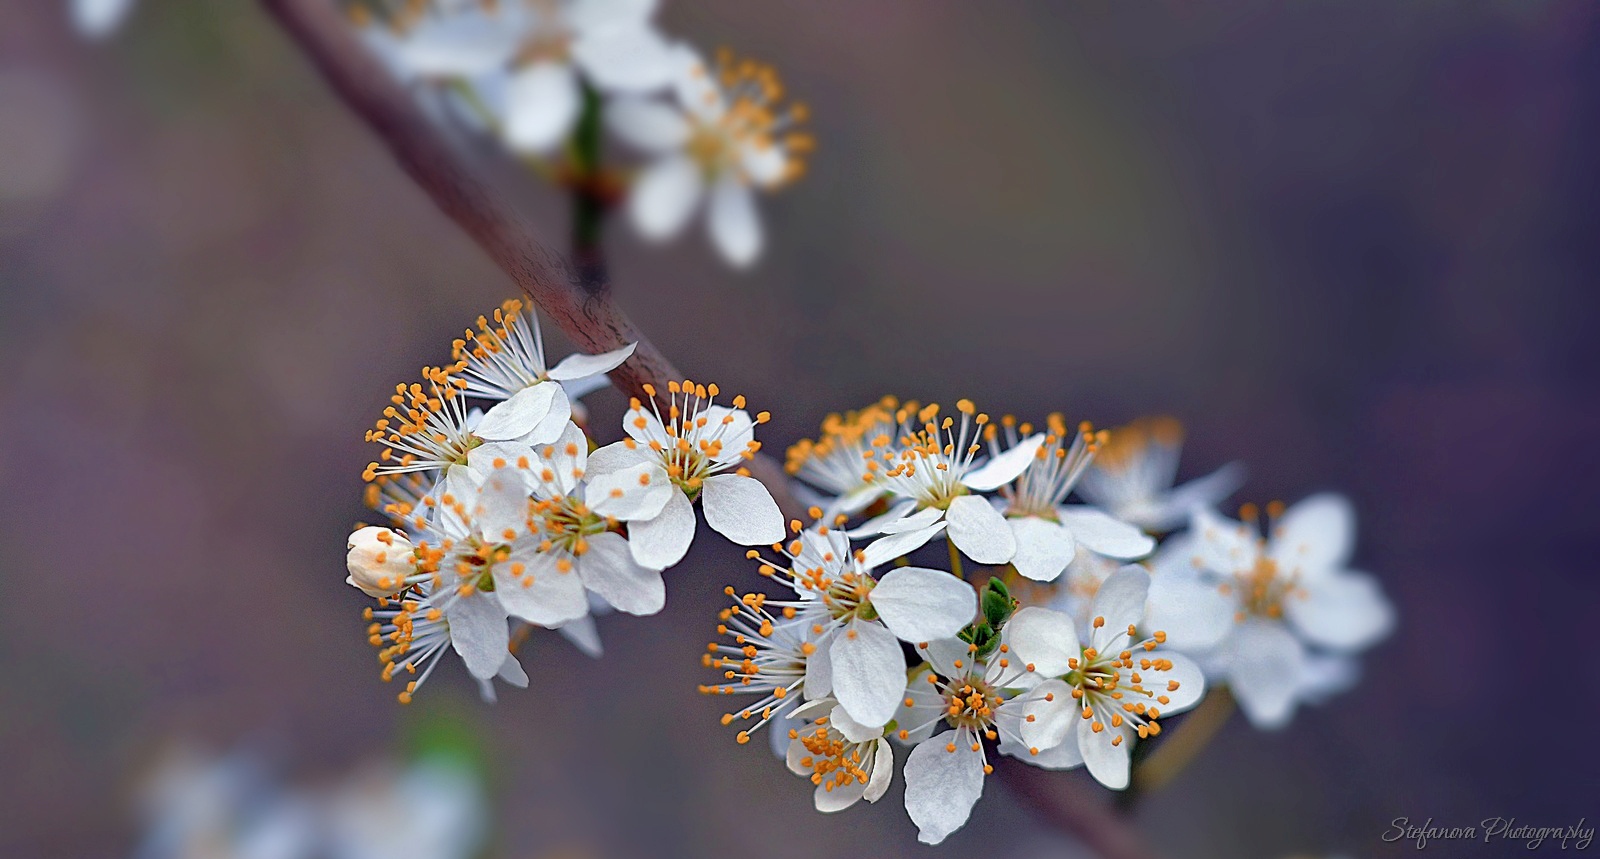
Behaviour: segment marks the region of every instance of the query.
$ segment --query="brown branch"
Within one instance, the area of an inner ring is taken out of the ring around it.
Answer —
[[[637,341],[635,355],[609,375],[619,388],[631,395],[643,397],[644,383],[665,387],[665,380],[683,377],[613,301],[609,287],[603,280],[583,284],[565,258],[539,239],[530,221],[490,186],[437,127],[410,92],[361,43],[332,0],[263,0],[263,4],[300,46],[343,102],[367,123],[405,171],[463,231],[473,238],[547,316],[584,350],[601,353]]]
[[[586,351],[602,352],[636,341],[635,355],[609,375],[628,394],[643,397],[645,383],[664,388],[666,380],[683,377],[613,301],[607,281],[586,269],[584,281],[569,262],[540,239],[528,219],[486,183],[461,152],[448,141],[407,90],[363,46],[331,0],[262,0],[263,4],[314,63],[334,91],[388,147],[401,167],[463,231],[473,238],[553,322]],[[997,771],[1013,790],[1056,826],[1072,833],[1107,859],[1149,859],[1153,855],[1101,799],[1088,797],[1076,785],[1037,768],[1002,759]],[[787,516],[798,519],[801,507],[794,499],[779,463],[762,454],[751,464],[752,472],[766,484]]]
[[[1155,855],[1135,830],[1117,815],[1100,790],[1086,788],[1080,781],[1064,773],[1041,769],[1012,758],[995,755],[995,772],[1010,791],[1042,819],[1076,837],[1102,859],[1152,859]]]

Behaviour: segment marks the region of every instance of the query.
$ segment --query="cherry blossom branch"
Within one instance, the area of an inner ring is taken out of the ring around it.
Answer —
[[[306,54],[341,100],[385,143],[400,166],[463,231],[473,238],[551,320],[585,351],[602,352],[637,342],[633,357],[609,374],[613,382],[628,395],[643,397],[646,383],[660,387],[682,376],[615,303],[602,265],[579,270],[539,237],[528,219],[490,186],[422,109],[415,98],[362,44],[331,0],[261,0],[262,4]],[[1075,835],[1107,859],[1152,859],[1135,830],[1117,817],[1103,800],[1085,795],[1076,785],[1045,771],[1002,759],[997,771],[1017,794],[1058,827]],[[780,464],[772,457],[760,454],[750,464],[752,474],[766,484],[787,517],[798,518],[803,507],[794,498]]]

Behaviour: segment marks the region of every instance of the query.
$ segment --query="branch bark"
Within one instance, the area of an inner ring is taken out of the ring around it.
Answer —
[[[491,187],[441,132],[415,99],[362,44],[331,0],[260,0],[305,53],[340,99],[370,127],[403,169],[463,231],[472,237],[529,298],[577,344],[590,352],[607,351],[636,341],[634,356],[610,374],[613,383],[632,396],[645,397],[644,384],[664,387],[667,380],[683,377],[614,302],[604,272],[581,271],[540,239],[529,220]],[[1001,758],[995,770],[1014,792],[1054,825],[1077,836],[1106,859],[1152,859],[1140,837],[1101,800],[1087,796],[1077,786],[1039,769]],[[752,472],[766,484],[787,516],[798,519],[803,508],[789,491],[780,464],[762,454],[752,464]]]

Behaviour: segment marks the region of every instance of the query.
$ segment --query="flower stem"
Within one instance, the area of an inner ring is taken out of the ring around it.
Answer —
[[[1189,714],[1169,739],[1157,745],[1148,757],[1136,769],[1133,775],[1133,786],[1142,792],[1159,789],[1175,777],[1194,760],[1227,722],[1235,709],[1234,699],[1226,686],[1218,686]]]
[[[571,218],[573,261],[580,284],[586,288],[597,288],[607,282],[602,245],[603,224],[606,208],[602,190],[603,174],[601,97],[590,85],[584,83],[582,110],[570,140],[572,213]]]
[[[965,576],[963,570],[960,551],[953,542],[947,538],[946,541],[948,547],[952,574],[959,579],[965,580]]]

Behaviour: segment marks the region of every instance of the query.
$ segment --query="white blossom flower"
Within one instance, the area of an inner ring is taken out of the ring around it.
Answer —
[[[569,136],[583,108],[583,81],[606,93],[643,94],[669,85],[679,64],[671,48],[651,22],[657,4],[652,0],[508,0],[497,3],[455,2],[408,6],[365,28],[369,43],[403,81],[452,81],[467,84],[510,148],[542,154]]]
[[[381,679],[389,683],[399,671],[411,676],[397,697],[402,704],[409,704],[446,653],[453,649],[459,654],[475,678],[482,682],[497,678],[514,686],[525,688],[529,680],[509,648],[510,637],[505,613],[490,594],[482,594],[478,599],[456,599],[445,602],[451,609],[449,616],[439,604],[446,593],[427,583],[394,600],[383,600],[377,608],[365,608],[370,643],[379,649],[379,659],[382,664]],[[480,640],[464,646],[453,640],[452,631],[469,628],[477,629]],[[494,631],[496,621],[504,640],[496,650]],[[485,674],[473,669],[484,664],[492,665]]]
[[[917,645],[931,670],[914,674],[906,691],[898,735],[901,740],[916,743],[904,765],[906,807],[923,843],[937,844],[965,823],[991,769],[983,742],[995,740],[1030,752],[1020,759],[1030,761],[1067,740],[1076,716],[1068,684],[1059,678],[1041,679],[1026,668],[1031,657],[1007,642],[984,654],[977,646],[952,638]],[[948,724],[953,730],[934,734],[941,723]]]
[[[1061,414],[1049,415],[1043,443],[1029,446],[1026,439],[1035,438],[1029,425],[1016,426],[1009,417],[1003,420],[1005,446],[1001,445],[998,433],[989,440],[997,462],[1017,449],[1032,450],[1032,459],[1011,484],[1000,487],[1004,514],[1013,534],[1016,550],[1010,561],[1021,576],[1040,581],[1053,581],[1075,557],[1080,546],[1103,556],[1125,560],[1142,557],[1155,549],[1155,542],[1136,527],[1092,507],[1063,503],[1105,440],[1105,432],[1096,433],[1086,421],[1075,434],[1069,432]]]
[[[868,727],[855,722],[843,708],[827,698],[805,706],[818,712],[813,722],[789,731],[789,744],[784,758],[791,772],[807,778],[815,785],[814,804],[818,811],[828,813],[844,810],[863,798],[871,804],[881,798],[892,782],[894,767],[893,751],[881,727]]]
[[[1079,493],[1091,503],[1108,511],[1111,515],[1149,531],[1166,532],[1187,523],[1193,509],[1214,506],[1242,485],[1245,470],[1240,463],[1231,463],[1210,474],[1179,486],[1174,486],[1183,439],[1183,427],[1176,419],[1165,416],[1140,420],[1112,431],[1109,440],[1103,443],[1079,486]]]
[[[347,540],[347,583],[376,598],[392,596],[411,585],[430,576],[420,571],[415,551],[406,535],[388,528],[365,526],[353,532]]]
[[[636,562],[647,568],[663,569],[677,563],[687,551],[697,529],[692,503],[699,498],[709,527],[739,545],[769,545],[784,538],[783,517],[767,489],[741,466],[761,448],[754,438],[754,427],[770,419],[766,411],[752,417],[744,410],[745,398],[734,396],[732,408],[716,405],[718,386],[671,381],[666,414],[657,407],[655,387],[644,386],[651,401],[648,411],[635,397],[622,423],[627,439],[596,450],[588,459],[591,475],[604,475],[653,463],[663,467],[674,489],[657,515],[629,521],[629,544]]]
[[[114,33],[123,23],[135,4],[135,0],[70,0],[69,6],[73,24],[79,35],[89,39],[102,39]]]
[[[1285,510],[1278,504],[1268,505],[1268,538],[1254,525],[1255,509],[1249,504],[1240,513],[1250,524],[1230,520],[1202,508],[1193,513],[1191,529],[1173,553],[1186,552],[1190,565],[1170,562],[1159,565],[1152,584],[1149,622],[1163,628],[1182,627],[1185,638],[1172,640],[1194,656],[1212,679],[1226,683],[1253,724],[1268,729],[1286,725],[1297,703],[1321,698],[1350,683],[1353,667],[1341,664],[1387,635],[1394,623],[1394,611],[1374,577],[1347,569],[1354,537],[1354,515],[1347,500],[1334,494],[1314,495]]]
[[[363,472],[363,480],[374,484],[381,478],[404,474],[418,474],[431,486],[454,467],[466,465],[469,452],[483,441],[469,429],[469,411],[461,391],[467,384],[465,380],[453,377],[445,368],[424,367],[422,371],[427,387],[420,383],[398,384],[383,415],[365,435],[365,440],[383,445],[378,461],[371,462]]]
[[[1116,791],[1128,787],[1132,742],[1159,733],[1158,717],[1193,707],[1205,693],[1204,679],[1200,667],[1187,657],[1164,649],[1156,652],[1168,637],[1161,630],[1141,638],[1136,629],[1145,616],[1150,576],[1139,566],[1125,566],[1108,578],[1097,591],[1087,642],[1079,638],[1073,616],[1037,606],[1020,609],[1006,625],[1005,632],[1018,657],[1027,659],[1032,677],[1060,677],[1070,688],[1079,713],[1074,739],[1036,753],[1011,738],[1002,739],[1001,750],[1046,768],[1063,769],[1084,765],[1101,784]]]
[[[536,313],[524,313],[521,300],[509,300],[493,312],[492,319],[479,316],[476,330],[470,328],[453,345],[453,358],[458,362],[451,374],[465,384],[457,386],[469,396],[495,401],[472,430],[476,437],[490,441],[518,440],[528,444],[549,444],[557,439],[573,415],[567,385],[594,381],[604,384],[604,374],[622,364],[634,351],[636,343],[598,355],[572,354],[553,367],[546,368],[541,330]]]
[[[871,569],[895,555],[870,556],[867,550],[852,550],[846,533],[818,523],[781,548],[782,560],[763,560],[760,572],[779,581],[793,591],[793,599],[767,601],[767,605],[780,607],[785,618],[805,624],[807,637],[816,647],[807,664],[806,697],[813,699],[831,696],[861,725],[881,726],[892,719],[903,697],[906,665],[899,641],[914,643],[954,637],[975,618],[978,599],[971,585],[944,571],[899,565],[875,577]],[[749,558],[762,559],[758,550],[750,550]]]
[[[755,203],[755,189],[773,190],[798,178],[803,170],[802,155],[812,147],[811,137],[791,130],[807,116],[803,105],[777,108],[783,91],[772,69],[747,60],[737,64],[722,54],[715,74],[690,47],[675,45],[674,104],[636,98],[617,98],[608,105],[608,123],[620,137],[654,158],[637,179],[629,197],[629,210],[637,230],[648,239],[664,240],[680,233],[705,197],[709,227],[714,246],[731,265],[745,267],[757,259],[764,241]]]
[[[876,403],[858,411],[827,415],[822,424],[822,435],[815,441],[804,439],[787,450],[785,471],[824,494],[815,500],[829,518],[837,514],[853,515],[868,508],[885,494],[885,488],[866,479],[864,464],[871,456],[874,439],[896,437],[900,425],[894,416],[901,405],[895,397],[887,396]]]
[[[328,859],[470,859],[479,852],[488,834],[486,799],[479,779],[468,767],[445,758],[431,758],[400,769],[392,764],[376,765],[359,772],[338,787],[325,802],[324,837]]]
[[[958,400],[959,425],[949,415],[939,421],[937,403],[914,410],[909,404],[897,411],[898,437],[881,435],[872,440],[872,456],[863,462],[865,480],[879,486],[898,502],[885,514],[861,525],[851,533],[859,537],[882,532],[884,539],[907,545],[900,553],[908,552],[944,531],[957,548],[978,563],[999,564],[1011,562],[1017,551],[1016,539],[1006,518],[986,499],[973,493],[994,490],[1014,479],[1029,466],[1045,439],[1045,434],[1034,434],[986,461],[979,459],[979,434],[992,433],[988,415],[977,413],[971,400]]]

